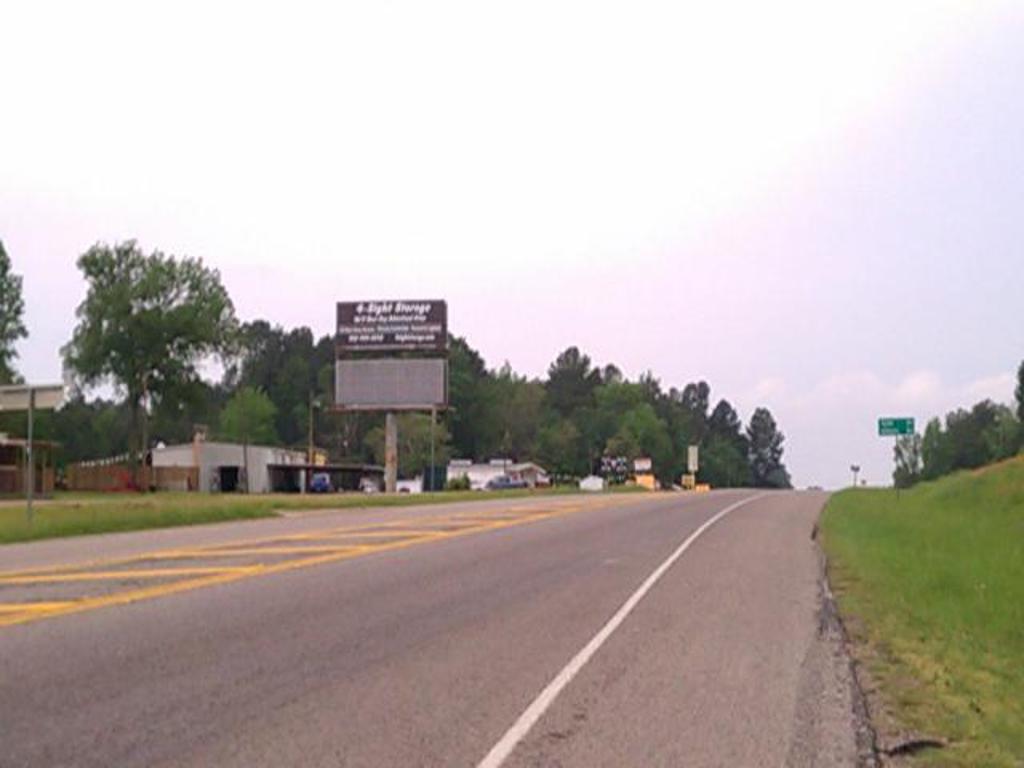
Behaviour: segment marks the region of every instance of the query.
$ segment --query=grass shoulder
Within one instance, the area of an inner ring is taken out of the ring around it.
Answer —
[[[859,489],[834,494],[825,511],[822,526],[832,585],[853,640],[855,653],[878,689],[874,708],[882,707],[880,729],[940,738],[949,744],[945,749],[924,751],[917,759],[921,764],[961,766],[1020,766],[1024,760],[1024,585],[1024,456],[976,471],[961,473],[905,491]]]
[[[32,523],[27,522],[24,503],[11,503],[0,506],[0,544],[99,533],[117,532],[273,517],[288,511],[320,509],[359,509],[381,507],[395,507],[543,496],[559,496],[580,492],[574,487],[557,487],[540,490],[465,491],[413,494],[252,495],[177,493],[166,492],[149,494],[117,493],[58,493],[55,499],[37,502]]]

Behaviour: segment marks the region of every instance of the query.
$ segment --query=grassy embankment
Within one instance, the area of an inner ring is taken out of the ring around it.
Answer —
[[[7,503],[0,507],[0,544],[38,539],[271,517],[287,510],[389,507],[490,500],[578,493],[572,486],[537,491],[515,490],[485,492],[463,491],[436,493],[388,495],[354,494],[314,495],[221,495],[170,493],[143,494],[121,493],[112,494],[94,493],[57,494],[55,499],[36,502],[33,523],[27,522],[24,503]]]
[[[898,498],[892,490],[847,490],[833,496],[823,518],[824,544],[830,560],[830,577],[860,661],[867,667],[884,709],[875,719],[883,731],[900,730],[948,741],[946,748],[923,750],[916,759],[920,764],[962,766],[1024,766],[1024,456],[981,470],[961,473],[902,492]]]

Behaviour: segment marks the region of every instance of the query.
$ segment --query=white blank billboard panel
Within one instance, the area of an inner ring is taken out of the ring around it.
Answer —
[[[337,408],[367,410],[425,410],[445,408],[447,401],[447,361],[442,359],[379,359],[375,360],[337,360],[336,365],[336,381],[335,404]]]

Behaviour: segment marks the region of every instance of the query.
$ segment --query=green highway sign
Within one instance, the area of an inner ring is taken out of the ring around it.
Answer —
[[[909,435],[914,433],[915,429],[914,418],[879,418],[878,423],[878,430],[879,436],[890,436]]]

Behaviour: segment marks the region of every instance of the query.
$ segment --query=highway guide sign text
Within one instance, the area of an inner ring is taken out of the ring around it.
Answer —
[[[338,353],[374,351],[378,352],[423,350],[441,352],[447,348],[447,306],[444,300],[398,300],[389,301],[338,302],[337,307],[337,327],[336,344]]]
[[[913,418],[906,417],[898,418],[885,417],[878,420],[878,432],[879,436],[897,436],[914,434],[915,429],[915,424]]]

